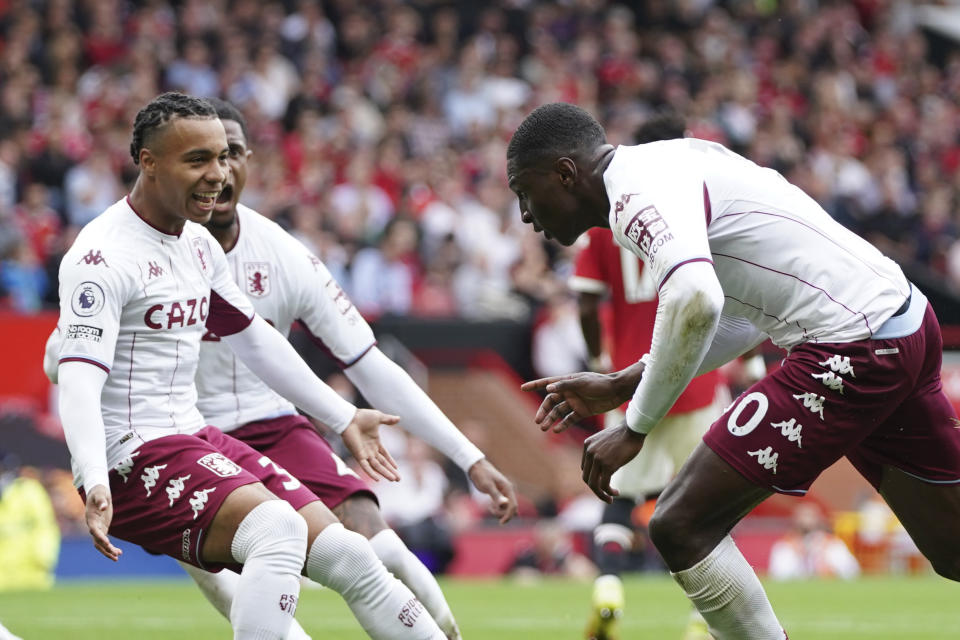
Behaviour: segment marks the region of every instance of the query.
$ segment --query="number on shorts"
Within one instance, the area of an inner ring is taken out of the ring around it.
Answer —
[[[346,464],[341,458],[331,451],[330,454],[334,461],[338,475],[341,476],[350,475],[360,479],[360,477],[350,468]]]
[[[260,465],[265,468],[269,466],[272,466],[275,472],[282,476],[284,476],[288,479],[282,483],[283,489],[290,491],[297,489],[301,486],[300,481],[283,468],[273,461],[267,456],[262,456],[258,461]]]
[[[765,394],[755,391],[745,396],[738,404],[735,410],[729,415],[727,423],[728,430],[735,436],[744,436],[752,432],[764,418],[769,406],[769,402]],[[757,406],[756,410],[746,423],[742,425],[738,424],[738,418],[747,406],[756,401]]]

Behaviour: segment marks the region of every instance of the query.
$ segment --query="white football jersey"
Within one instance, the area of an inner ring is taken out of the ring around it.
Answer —
[[[125,197],[84,227],[63,259],[59,272],[60,290],[59,344],[49,344],[47,348],[59,350],[59,362],[80,361],[91,363],[109,373],[100,398],[105,429],[108,467],[114,467],[147,441],[178,433],[192,433],[206,425],[196,406],[195,375],[199,358],[201,338],[208,326],[228,335],[248,327],[255,311],[231,279],[222,249],[203,226],[187,222],[179,236],[161,232],[138,215]]]
[[[344,367],[353,364],[376,344],[372,330],[321,261],[275,223],[243,205],[238,205],[239,236],[235,245],[226,255],[232,277],[251,301],[258,314],[287,336],[293,322],[300,320],[316,343]],[[296,413],[295,407],[272,390],[247,368],[212,331],[203,337],[199,369],[195,378],[199,396],[198,406],[206,421],[224,431],[230,431],[250,422]]]
[[[835,221],[810,197],[773,170],[755,164],[718,144],[690,138],[619,147],[603,177],[611,205],[610,225],[618,242],[642,258],[650,269],[658,289],[677,267],[696,260],[712,263],[725,296],[723,314],[746,318],[784,349],[805,342],[847,342],[869,338],[906,300],[911,289],[899,266],[861,238]]]

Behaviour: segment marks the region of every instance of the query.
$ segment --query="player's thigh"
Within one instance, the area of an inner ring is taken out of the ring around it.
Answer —
[[[333,508],[333,512],[346,528],[359,533],[369,539],[381,531],[389,528],[383,517],[378,504],[372,497],[365,492],[361,492],[352,495]]]
[[[929,559],[938,573],[953,580],[960,580],[960,491],[960,484],[935,484],[921,480],[893,467],[884,466],[879,491],[924,555]]]
[[[309,422],[301,416],[295,415],[241,428],[229,434],[250,445],[302,484],[332,509],[352,495],[362,493],[374,499],[373,493],[359,475],[337,456],[324,438],[320,436]],[[284,487],[274,488],[268,483],[268,487],[284,498]],[[303,505],[293,504],[298,509]]]

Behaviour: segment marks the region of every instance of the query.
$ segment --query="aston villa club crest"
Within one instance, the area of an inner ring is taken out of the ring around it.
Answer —
[[[270,292],[270,285],[271,281],[270,272],[270,264],[265,262],[245,262],[246,290],[247,295],[258,298],[266,297]]]
[[[193,250],[194,256],[203,273],[208,274],[210,267],[210,250],[209,245],[206,239],[201,237],[194,237],[193,240],[194,252]]]

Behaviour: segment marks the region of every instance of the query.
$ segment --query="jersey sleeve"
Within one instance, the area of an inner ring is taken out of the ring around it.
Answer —
[[[206,322],[206,327],[220,338],[235,334],[248,327],[256,313],[253,306],[236,284],[231,275],[229,264],[221,246],[204,230],[207,235],[204,239],[212,262],[211,295],[210,312]]]
[[[293,256],[288,262],[291,271],[290,279],[298,285],[297,298],[298,302],[297,317],[314,342],[338,362],[341,367],[349,367],[377,344],[372,330],[350,299],[322,262],[294,239],[290,238],[290,250]]]
[[[131,280],[122,273],[122,259],[101,249],[78,243],[63,258],[59,271],[60,316],[58,321],[59,337],[58,363],[73,361],[89,362],[109,373],[113,363],[123,307],[129,297]],[[102,259],[87,261],[77,256],[96,255]]]
[[[586,236],[587,241],[576,256],[573,275],[568,279],[568,285],[573,292],[603,295],[608,291],[607,279],[602,258],[602,248],[600,244],[604,239],[592,229]],[[606,237],[607,242],[611,241]]]
[[[615,205],[616,218],[614,232],[617,241],[642,259],[650,271],[658,290],[677,268],[686,263],[700,261],[713,263],[707,237],[707,202],[704,182],[695,165],[680,169],[670,162],[667,166],[655,168],[654,175],[642,174],[643,189],[631,187],[629,178],[621,180],[617,190],[619,195]]]

